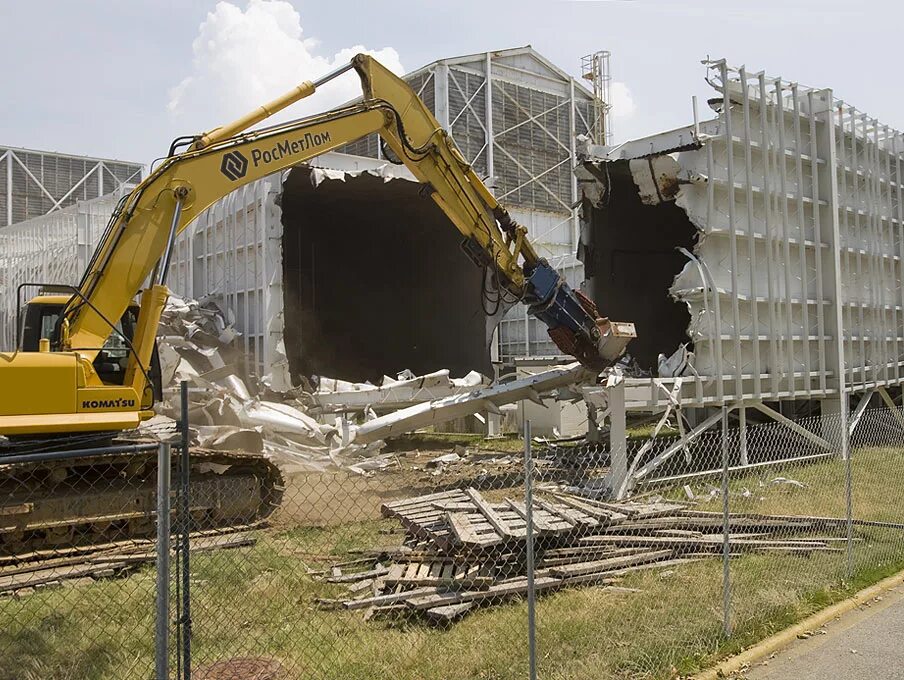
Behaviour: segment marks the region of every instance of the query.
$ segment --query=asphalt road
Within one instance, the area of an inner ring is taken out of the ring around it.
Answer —
[[[846,614],[830,623],[807,639],[798,640],[776,654],[770,659],[746,672],[742,677],[752,680],[904,680],[904,585],[884,593],[881,599]]]

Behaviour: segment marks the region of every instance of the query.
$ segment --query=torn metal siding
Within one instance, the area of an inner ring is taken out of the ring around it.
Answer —
[[[654,376],[661,372],[650,361],[654,345],[668,357],[680,342],[688,343],[694,354],[683,398],[700,405],[744,398],[765,400],[831,398],[843,386],[856,391],[883,384],[899,384],[904,376],[904,319],[901,282],[901,134],[833,99],[831,90],[812,89],[728,68],[723,62],[712,62],[714,87],[730,92],[730,107],[720,105],[719,118],[701,124],[698,136],[692,126],[628,143],[616,151],[594,149],[579,171],[584,198],[582,256],[588,269],[588,288],[603,312],[633,317],[616,309],[627,302],[603,296],[619,287],[610,282],[622,274],[598,254],[629,231],[647,234],[648,273],[657,284],[640,284],[647,295],[659,288],[656,300],[627,299],[644,315],[648,302],[658,310],[669,309],[669,297],[687,310],[684,338],[676,338],[675,314],[638,323],[638,346]],[[683,225],[693,231],[692,244],[686,243]]]

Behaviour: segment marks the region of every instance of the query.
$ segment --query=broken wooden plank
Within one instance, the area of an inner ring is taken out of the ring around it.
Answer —
[[[412,597],[425,596],[440,593],[441,589],[437,587],[425,587],[416,589],[351,600],[346,600],[342,602],[342,606],[346,609],[353,610],[367,608],[373,606],[379,606],[392,603],[405,601]]]
[[[514,531],[494,509],[489,504],[476,489],[468,488],[465,492],[478,510],[492,527],[502,536],[508,538],[522,538],[527,534],[523,529],[519,532]]]
[[[457,512],[449,512],[446,517],[446,521],[450,527],[455,538],[461,544],[475,545],[483,547],[488,547],[501,543],[502,538],[495,533],[481,536],[471,522],[468,514]]]
[[[535,503],[552,515],[561,518],[573,527],[577,527],[579,525],[587,527],[595,527],[600,524],[596,519],[574,509],[563,506],[552,504],[542,499],[536,499]]]
[[[610,525],[617,524],[627,519],[627,515],[607,508],[598,507],[593,504],[566,494],[562,494],[553,492],[553,496],[560,502],[572,508],[580,511],[598,520],[605,525]]]
[[[582,542],[592,544],[607,544],[641,546],[669,547],[675,550],[690,549],[716,551],[721,550],[724,538],[718,535],[711,535],[696,539],[642,535],[597,535],[581,538]],[[739,538],[729,536],[729,547],[741,549],[745,548],[753,550],[759,548],[781,546],[795,547],[801,549],[819,550],[828,548],[827,544],[819,541],[808,541],[784,539],[768,540]]]
[[[338,576],[332,576],[325,578],[328,583],[352,583],[367,579],[371,579],[389,574],[390,567],[378,566],[372,570],[359,572],[342,574]]]
[[[475,607],[474,601],[435,607],[426,610],[426,616],[436,622],[443,623],[450,623],[462,617],[468,612]]]
[[[815,516],[781,515],[773,515],[753,513],[730,513],[730,521],[735,519],[754,520],[768,520],[792,522],[804,522],[823,527],[833,526],[840,528],[846,526],[847,518]],[[852,524],[858,526],[898,529],[904,529],[904,523],[878,521],[852,518]],[[680,514],[690,517],[721,517],[722,513],[711,511],[690,510],[686,509]]]
[[[470,590],[420,595],[406,599],[408,606],[418,610],[465,602],[479,602],[489,599],[500,598],[527,593],[527,581],[525,577],[519,577],[495,585],[489,588],[481,590]],[[562,581],[558,578],[545,576],[534,580],[535,591],[540,591],[559,586]]]
[[[550,571],[552,575],[563,578],[571,576],[578,576],[593,573],[602,573],[608,571],[613,571],[625,567],[639,565],[662,560],[673,555],[675,551],[669,550],[656,550],[654,551],[647,551],[600,560],[553,567]]]

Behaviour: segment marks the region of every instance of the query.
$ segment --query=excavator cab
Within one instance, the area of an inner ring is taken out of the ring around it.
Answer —
[[[42,338],[49,340],[52,348],[56,343],[57,323],[60,315],[70,300],[70,296],[50,293],[37,295],[28,302],[21,314],[18,347],[19,351],[34,352],[40,351],[40,342]],[[115,326],[115,330],[109,336],[93,362],[94,369],[105,385],[124,385],[131,344],[134,336],[139,310],[138,304],[131,304]],[[161,367],[155,341],[148,374],[151,379],[155,404],[162,399]]]

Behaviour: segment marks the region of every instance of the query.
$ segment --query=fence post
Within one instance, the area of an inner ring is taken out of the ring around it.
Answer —
[[[528,632],[530,680],[537,680],[536,653],[535,602],[534,565],[534,535],[532,509],[533,505],[532,482],[533,468],[531,446],[531,424],[529,420],[525,420],[523,425],[524,433],[525,496],[526,550],[527,595],[528,613]]]
[[[157,546],[156,567],[157,571],[155,656],[156,680],[168,680],[169,672],[169,620],[170,530],[170,461],[171,447],[169,443],[161,442],[158,449],[157,494]]]
[[[182,618],[180,622],[183,647],[182,652],[183,680],[191,680],[191,634],[192,630],[190,587],[190,536],[191,526],[190,503],[190,467],[188,381],[182,381],[180,386],[181,392],[181,441],[180,498],[181,530]]]
[[[730,514],[728,474],[729,470],[728,427],[728,416],[729,410],[727,406],[723,404],[722,409],[722,479],[721,490],[723,511],[723,629],[726,637],[731,637],[731,618],[730,613],[731,595],[730,572]]]
[[[845,466],[846,527],[846,571],[847,579],[851,580],[853,576],[853,490],[852,467],[852,454],[850,446],[850,432],[848,424],[848,394],[842,390],[840,416],[841,442],[841,452]]]

